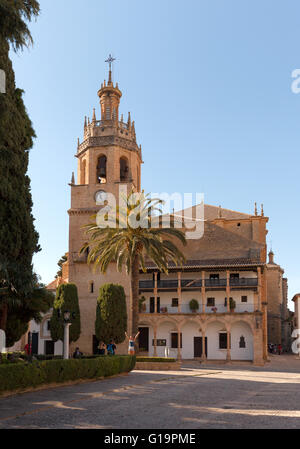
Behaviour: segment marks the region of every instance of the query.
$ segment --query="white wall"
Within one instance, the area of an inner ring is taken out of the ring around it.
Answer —
[[[207,358],[210,359],[221,360],[225,360],[227,355],[227,350],[225,349],[219,349],[219,333],[222,329],[223,332],[225,329],[223,324],[219,322],[214,322],[210,324],[209,324],[206,331],[207,343],[208,348],[207,353],[208,351]]]
[[[253,360],[253,339],[252,332],[249,325],[243,322],[239,322],[232,325],[231,332],[231,360]],[[239,348],[239,344],[241,335],[245,338],[246,348]]]

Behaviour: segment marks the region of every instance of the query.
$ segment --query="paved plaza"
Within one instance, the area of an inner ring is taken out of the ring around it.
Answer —
[[[157,372],[133,371],[128,375],[97,381],[20,394],[0,399],[0,429],[13,429],[22,428],[39,429],[43,428],[76,429],[96,428],[101,429],[150,429],[255,428],[300,428],[300,359],[292,355],[272,356],[264,367],[254,367],[250,365],[202,365],[197,362],[185,363],[180,371]]]

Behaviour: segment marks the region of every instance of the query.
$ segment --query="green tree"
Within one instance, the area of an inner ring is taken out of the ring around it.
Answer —
[[[97,301],[97,305],[95,327],[95,334],[99,341],[102,341],[107,344],[108,344],[112,338],[117,344],[123,342],[125,339],[125,333],[127,329],[127,321],[126,298],[124,288],[120,285],[107,283],[101,286],[99,290],[99,295]]]
[[[81,248],[81,254],[89,247],[88,262],[99,268],[102,273],[106,272],[111,262],[116,262],[117,270],[121,272],[124,265],[131,278],[132,306],[131,314],[132,318],[132,331],[134,335],[138,332],[139,297],[139,269],[146,271],[145,264],[146,257],[155,263],[160,271],[168,273],[168,262],[172,261],[175,265],[180,264],[185,260],[184,256],[172,240],[176,240],[184,245],[186,244],[185,235],[182,231],[164,223],[154,227],[155,219],[155,214],[160,213],[162,201],[158,199],[151,199],[148,194],[131,192],[127,197],[123,197],[121,201],[124,205],[115,209],[111,209],[109,213],[91,217],[94,221],[84,227],[88,235],[88,243]],[[159,223],[157,218],[156,223]]]
[[[31,292],[23,296],[21,301],[17,296],[15,301],[10,303],[8,307],[8,311],[6,335],[7,348],[11,346],[17,341],[28,331],[29,323],[33,318],[38,323],[42,321],[43,314],[47,313],[53,306],[54,297],[53,293],[46,288],[45,285],[39,283],[36,275],[37,282],[36,285]]]
[[[70,334],[69,332],[70,343],[78,340],[81,332],[80,310],[79,305],[77,288],[75,284],[62,284],[57,288],[53,308],[53,312],[52,316],[50,320],[50,327],[51,337],[54,342],[59,340],[63,341],[64,337],[64,312],[69,311],[71,314],[70,321],[71,319]]]
[[[62,265],[68,260],[67,255],[63,255],[60,259],[57,264],[59,267],[59,269],[55,277],[56,278],[61,277],[62,275]]]
[[[32,213],[32,201],[30,189],[30,180],[27,174],[29,155],[29,151],[32,147],[35,134],[30,120],[25,108],[22,97],[23,91],[16,88],[14,73],[9,55],[10,44],[15,50],[21,50],[33,42],[26,22],[31,20],[39,14],[39,3],[34,0],[0,0],[0,69],[5,71],[6,77],[6,93],[0,93],[0,236],[0,288],[4,289],[0,295],[0,328],[7,330],[7,320],[11,321],[8,315],[10,313],[15,317],[16,310],[20,311],[20,305],[24,303],[26,311],[30,303],[28,299],[36,289],[36,279],[33,272],[32,261],[33,254],[40,250],[38,243],[38,235],[34,227],[34,219]],[[43,308],[43,302],[41,298],[41,311]]]

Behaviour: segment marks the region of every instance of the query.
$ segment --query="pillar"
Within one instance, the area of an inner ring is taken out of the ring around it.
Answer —
[[[178,296],[178,313],[182,312],[181,311],[182,292],[181,289],[181,272],[178,272],[178,290],[177,288]]]
[[[158,290],[157,273],[156,271],[154,274],[154,313],[157,313],[157,302]]]
[[[65,323],[64,326],[64,333],[63,350],[63,358],[65,359],[69,359],[69,328],[71,324],[72,323]]]
[[[205,271],[202,271],[202,285],[201,289],[202,297],[202,313],[205,313],[205,292],[206,294],[205,285]]]
[[[154,326],[153,331],[154,348],[153,353],[154,357],[158,356],[157,355],[157,326]]]
[[[230,281],[230,273],[228,269],[226,272],[226,289],[227,305],[227,312],[230,312]]]
[[[180,344],[181,340],[180,336],[181,338],[181,328],[179,324],[177,327],[178,339],[177,354],[177,358],[180,362],[181,360],[181,346]]]
[[[205,331],[206,330],[202,329],[202,361],[205,361],[206,360],[205,345],[205,338],[206,336]]]
[[[228,328],[227,331],[227,353],[226,358],[227,362],[230,362],[231,360],[231,337],[230,332],[231,328]]]
[[[262,309],[261,305],[262,301],[262,280],[261,271],[261,267],[259,267],[257,268],[258,284],[258,310],[261,311]]]

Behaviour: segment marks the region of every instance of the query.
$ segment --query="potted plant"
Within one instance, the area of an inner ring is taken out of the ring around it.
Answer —
[[[140,299],[139,297],[139,312],[142,313],[140,312],[145,312],[146,310],[146,305],[145,303],[146,299],[143,295]]]
[[[190,308],[193,313],[196,313],[199,308],[199,304],[197,300],[195,299],[191,299],[190,303],[189,301],[189,306]]]
[[[212,307],[212,310],[215,314],[217,311],[217,307]]]
[[[236,303],[234,299],[232,298],[230,298],[229,304],[230,308],[230,311],[233,312],[236,307]]]

